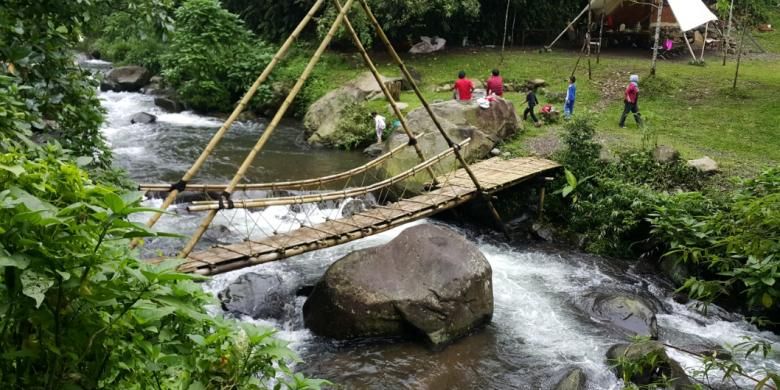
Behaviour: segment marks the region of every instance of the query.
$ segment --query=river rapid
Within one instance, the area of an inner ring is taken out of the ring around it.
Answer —
[[[679,346],[699,344],[732,345],[743,341],[743,337],[768,341],[780,350],[780,336],[760,331],[742,319],[711,307],[706,316],[692,304],[684,305],[674,302],[671,286],[634,264],[535,243],[506,243],[497,237],[480,235],[464,227],[449,226],[460,231],[482,251],[492,266],[495,306],[492,324],[436,353],[416,343],[382,339],[338,342],[315,336],[303,327],[301,310],[305,297],[290,302],[282,318],[241,319],[278,328],[280,338],[288,340],[304,361],[294,367],[312,377],[324,378],[350,389],[549,389],[571,368],[581,368],[586,373],[588,389],[619,389],[623,386],[611,372],[604,355],[609,347],[627,338],[588,314],[585,299],[591,293],[609,291],[636,294],[658,302],[665,312],[658,315],[660,339]],[[115,164],[139,182],[174,183],[192,163],[222,121],[188,112],[168,115],[154,106],[152,96],[135,93],[100,93],[108,117],[103,132],[114,152]],[[300,123],[287,122],[279,128],[247,176],[252,182],[309,178],[342,171],[366,162],[362,154],[309,148],[305,143]],[[384,244],[407,226],[330,249],[312,252],[280,262],[271,263],[216,276],[205,285],[215,295],[242,274],[252,272],[315,280],[320,277],[331,263],[355,249]],[[201,181],[227,182],[264,127],[264,123],[237,123],[198,176]],[[235,240],[236,233],[260,220],[287,221],[302,210],[285,207],[242,214],[242,218],[223,217],[209,233],[205,244]],[[188,235],[195,229],[202,215],[190,214],[175,206],[159,225],[160,230]],[[780,359],[776,355],[771,359],[742,361],[750,372],[758,372],[763,366],[780,372]],[[692,376],[701,366],[694,358],[670,349],[669,354],[680,362]],[[129,116],[142,111],[158,115],[157,123],[130,125]],[[342,204],[319,205],[322,216],[340,215]],[[180,242],[150,244],[155,251],[172,252]],[[146,205],[157,206],[161,201],[152,199]],[[718,385],[723,388],[737,387],[733,383]],[[750,388],[749,383],[737,382],[741,387]]]

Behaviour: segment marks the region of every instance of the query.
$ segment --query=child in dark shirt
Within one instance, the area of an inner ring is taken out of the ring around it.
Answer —
[[[526,97],[525,103],[526,102],[528,106],[525,110],[523,114],[523,120],[527,119],[529,113],[533,121],[535,126],[540,126],[541,124],[536,117],[534,111],[535,106],[538,104],[538,100],[536,96],[536,87],[535,87],[529,91]]]

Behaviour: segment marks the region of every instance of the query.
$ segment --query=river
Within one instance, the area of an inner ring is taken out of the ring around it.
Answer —
[[[714,307],[707,316],[692,306],[674,302],[671,287],[637,265],[535,243],[506,243],[497,237],[480,235],[462,227],[453,225],[480,248],[492,266],[495,306],[493,321],[486,328],[436,353],[414,343],[391,340],[369,340],[338,342],[317,337],[303,327],[301,313],[304,297],[289,303],[288,313],[280,318],[241,319],[278,328],[280,337],[288,341],[304,360],[295,369],[351,389],[548,389],[570,368],[583,368],[589,389],[619,389],[622,385],[610,371],[604,355],[609,347],[627,338],[589,315],[585,307],[588,294],[607,291],[637,294],[659,302],[665,312],[658,315],[660,338],[675,345],[707,344],[732,345],[743,341],[743,337],[768,341],[780,349],[780,336],[760,331],[740,318],[718,314]],[[188,167],[220,124],[220,120],[191,113],[169,114],[158,111],[149,95],[107,92],[100,95],[108,116],[103,132],[114,152],[115,164],[124,169],[138,182],[175,182]],[[252,182],[307,178],[338,172],[364,163],[362,154],[311,148],[304,143],[301,127],[297,122],[284,122],[247,176]],[[215,294],[239,276],[248,272],[281,274],[291,277],[318,278],[332,262],[354,249],[387,243],[407,226],[344,245],[301,255],[281,262],[266,264],[213,277],[205,287]],[[227,182],[265,125],[247,122],[236,125],[200,173],[199,180]],[[159,225],[159,229],[189,235],[200,221],[200,215],[189,214],[175,206]],[[234,236],[256,218],[224,218],[210,231],[205,244],[235,240]],[[772,360],[741,360],[751,373],[758,373],[763,366],[780,372],[780,359],[775,355]],[[299,210],[286,208],[252,212],[247,215],[262,215],[264,220],[284,221]],[[159,116],[156,124],[130,125],[129,116],[142,110]],[[702,367],[695,359],[670,349],[669,354],[681,362],[690,375]],[[149,250],[171,252],[180,242],[151,245]],[[328,205],[320,212],[338,214],[340,205]],[[160,205],[160,199],[147,201],[148,206]]]

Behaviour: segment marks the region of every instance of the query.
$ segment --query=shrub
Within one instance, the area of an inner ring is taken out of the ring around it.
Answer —
[[[171,41],[170,49],[162,58],[165,79],[178,91],[183,101],[194,109],[201,111],[229,111],[271,59],[273,54],[272,48],[254,36],[237,16],[221,8],[217,0],[188,0],[175,12],[176,30]],[[256,101],[267,99],[271,90],[266,86],[259,91]]]
[[[214,299],[195,283],[200,277],[176,272],[173,263],[151,264],[136,260],[129,247],[130,238],[155,235],[142,226],[128,221],[128,215],[144,210],[139,207],[140,193],[119,193],[114,188],[94,184],[75,164],[61,161],[61,155],[49,153],[33,160],[18,154],[0,154],[0,351],[0,382],[7,388],[146,388],[169,389],[218,388],[270,388],[276,383],[283,388],[317,388],[320,383],[291,375],[286,363],[295,358],[283,343],[272,337],[273,331],[210,316],[204,307]]]
[[[375,140],[374,122],[370,115],[369,109],[363,105],[358,103],[354,103],[344,107],[338,124],[332,138],[327,141],[340,148],[350,150],[366,146]]]

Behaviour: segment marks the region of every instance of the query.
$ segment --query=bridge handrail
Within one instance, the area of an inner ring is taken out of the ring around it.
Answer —
[[[332,200],[342,199],[355,196],[363,195],[394,184],[406,179],[439,162],[448,156],[454,153],[455,148],[448,148],[437,155],[395,176],[373,184],[368,186],[352,188],[347,190],[323,193],[319,194],[311,194],[271,198],[236,200],[233,201],[233,208],[255,208],[279,205],[287,205],[318,202]],[[224,208],[224,203],[217,201],[201,201],[193,202],[192,206],[187,207],[187,211],[199,211],[218,210]],[[472,139],[468,138],[457,144],[457,148],[465,147]]]
[[[304,179],[300,180],[268,183],[256,183],[240,184],[235,187],[236,190],[248,191],[251,190],[280,190],[303,189],[337,181],[352,177],[365,172],[390,158],[409,145],[405,143],[397,146],[386,153],[363,165],[349,170],[334,174],[317,178]],[[206,192],[210,191],[219,192],[226,190],[227,184],[188,184],[184,192]],[[149,192],[150,191],[165,192],[171,190],[171,184],[139,184],[139,191]],[[415,139],[425,136],[428,133],[420,133],[415,135]]]

